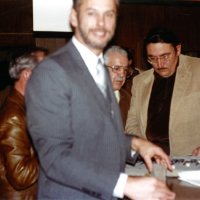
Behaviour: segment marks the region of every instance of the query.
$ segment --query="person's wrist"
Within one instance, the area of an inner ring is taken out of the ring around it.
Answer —
[[[132,139],[132,141],[131,148],[135,151],[139,151],[140,144],[142,140],[140,137],[134,135]]]
[[[124,196],[128,197],[132,199],[133,197],[135,185],[133,184],[136,184],[138,179],[139,178],[137,178],[133,176],[128,176],[126,184],[124,190]]]
[[[124,196],[125,196],[129,197],[130,191],[129,192],[130,188],[130,185],[129,187],[130,179],[132,179],[128,176],[126,184],[124,190]]]

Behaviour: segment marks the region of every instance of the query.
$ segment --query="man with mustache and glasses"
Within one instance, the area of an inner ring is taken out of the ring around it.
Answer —
[[[128,69],[128,56],[127,51],[119,46],[111,46],[105,51],[104,56],[105,66],[108,68],[113,88],[115,95],[121,111],[122,120],[124,125],[125,126],[128,110],[129,109],[131,96],[129,92],[122,88],[126,80],[126,77]]]
[[[181,54],[181,43],[174,33],[164,28],[155,28],[149,32],[144,41],[144,52],[146,60],[150,63],[153,68],[137,76],[133,81],[131,104],[126,125],[126,131],[147,139],[163,148],[163,149],[168,155],[177,156],[184,156],[193,154],[195,156],[200,155],[200,148],[198,148],[200,144],[200,77],[200,59],[198,58],[186,56]]]
[[[102,53],[104,48],[112,37],[115,29],[117,12],[119,0],[74,0],[70,16],[70,20],[71,24],[74,28],[74,36],[65,46],[39,64],[38,68],[34,72],[27,87],[26,99],[28,123],[29,130],[39,157],[40,165],[40,172],[37,198],[40,199],[94,200],[101,199],[113,200],[125,196],[135,200],[140,199],[148,200],[162,199],[171,200],[175,198],[175,194],[168,189],[165,183],[153,177],[132,177],[125,174],[125,162],[131,155],[131,148],[139,152],[144,158],[151,172],[152,170],[152,163],[151,159],[154,158],[159,162],[165,162],[168,168],[171,169],[170,161],[168,157],[161,148],[147,141],[136,137],[123,134],[123,127],[118,106],[113,90],[109,75],[105,67]]]

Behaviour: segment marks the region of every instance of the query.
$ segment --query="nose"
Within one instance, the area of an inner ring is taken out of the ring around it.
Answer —
[[[157,65],[157,67],[158,69],[163,67],[163,60],[162,59],[158,57],[156,61]]]
[[[104,26],[104,22],[105,24],[104,20],[105,22],[104,15],[102,14],[98,14],[97,23],[100,27]]]
[[[121,77],[125,77],[127,73],[126,70],[126,68],[125,70],[122,66],[118,71],[118,73]]]

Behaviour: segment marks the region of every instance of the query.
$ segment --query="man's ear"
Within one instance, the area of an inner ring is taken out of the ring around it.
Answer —
[[[77,27],[78,24],[77,13],[75,10],[75,9],[72,8],[72,9],[70,13],[70,17],[69,15],[70,22],[72,26],[73,27]]]
[[[181,44],[180,44],[176,46],[176,50],[178,57],[181,53],[181,46],[182,48]]]
[[[29,79],[29,78],[31,74],[32,73],[30,69],[25,69],[21,72],[23,73],[21,74],[25,79]]]

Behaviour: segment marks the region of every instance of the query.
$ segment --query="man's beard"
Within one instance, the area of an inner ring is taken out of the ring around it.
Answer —
[[[87,33],[85,32],[83,28],[79,27],[79,31],[81,36],[82,37],[85,44],[94,49],[97,49],[101,50],[105,48],[107,44],[112,38],[114,34],[114,30],[113,32],[107,31],[108,30],[101,28],[103,29],[97,29],[99,30],[95,29],[89,31],[91,32]],[[89,37],[89,33],[93,32],[94,31],[103,31],[106,35],[106,33],[110,33],[108,34],[108,38],[102,42],[102,41],[97,42],[97,41],[92,39]]]

